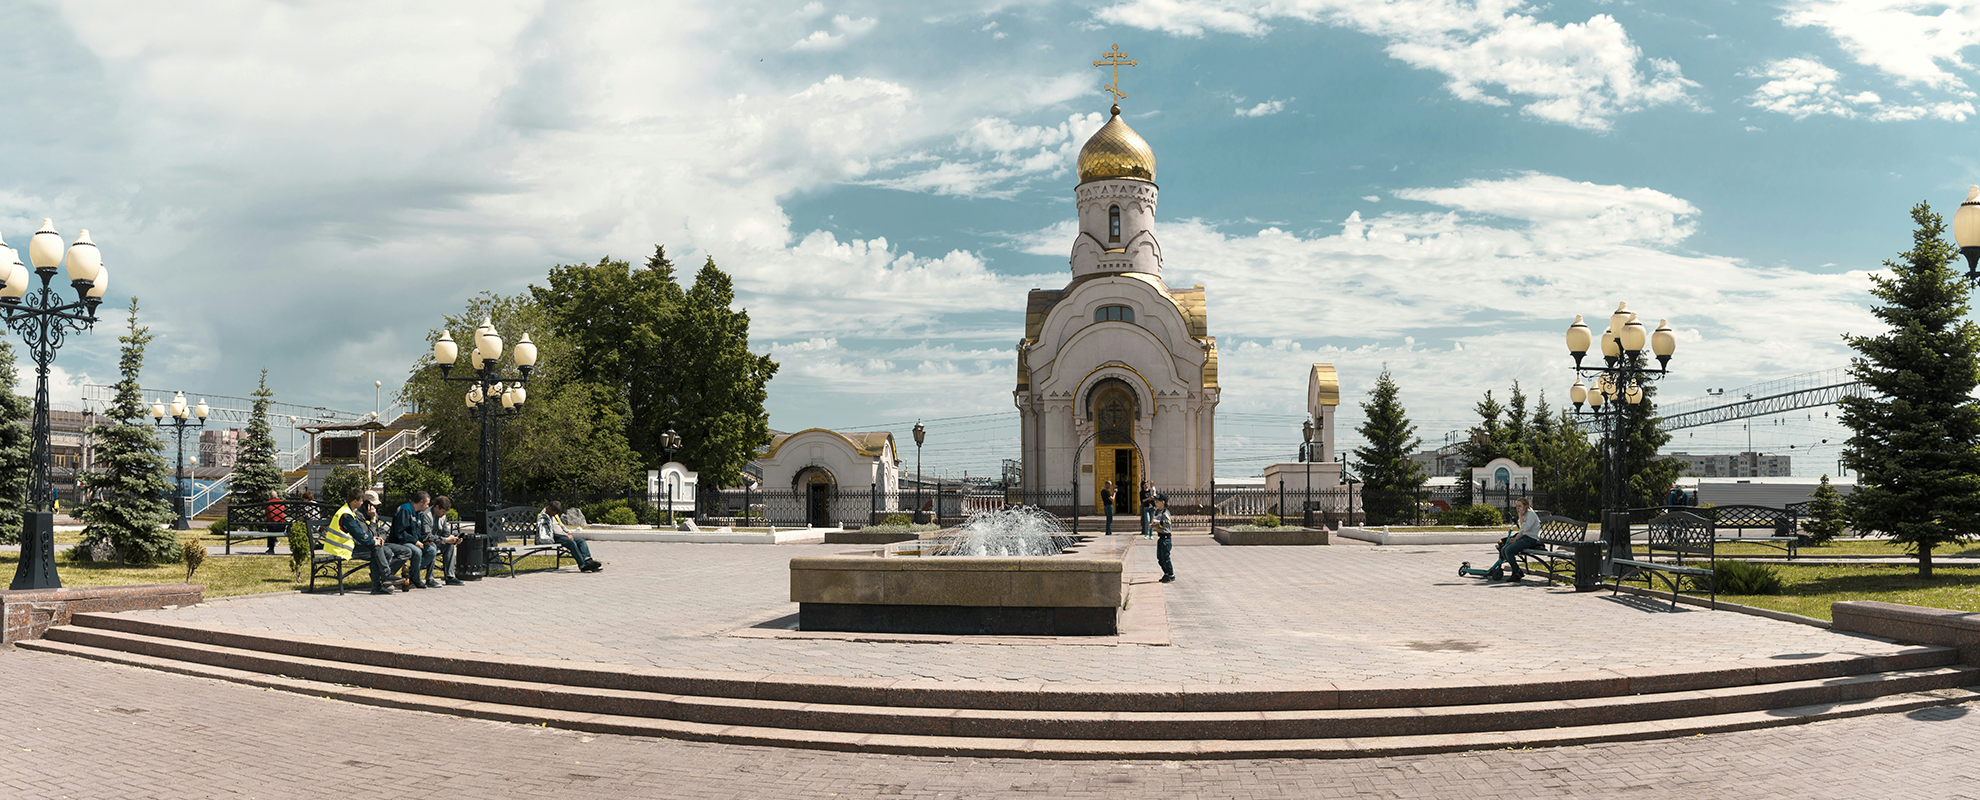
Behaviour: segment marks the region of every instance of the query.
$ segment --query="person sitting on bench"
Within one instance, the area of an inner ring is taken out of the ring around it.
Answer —
[[[560,502],[552,500],[540,513],[537,521],[539,532],[537,541],[546,543],[553,542],[567,551],[578,564],[582,572],[597,572],[602,570],[602,564],[591,557],[586,542],[569,534],[563,526],[561,519],[563,508]]]
[[[355,487],[348,492],[346,505],[338,507],[331,521],[331,526],[353,543],[352,559],[371,561],[372,594],[387,595],[392,593],[392,576],[411,556],[410,549],[388,544],[365,522],[366,492]]]
[[[1543,544],[1537,537],[1542,523],[1538,512],[1533,509],[1528,498],[1520,498],[1515,503],[1515,512],[1519,519],[1519,527],[1511,532],[1497,543],[1498,559],[1489,569],[1483,570],[1472,569],[1467,561],[1460,569],[1460,574],[1486,578],[1493,581],[1505,580],[1504,566],[1511,566],[1511,580],[1520,581],[1526,573],[1520,568],[1517,556],[1522,551],[1538,547]]]

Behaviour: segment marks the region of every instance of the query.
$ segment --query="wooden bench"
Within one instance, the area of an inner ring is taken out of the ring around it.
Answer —
[[[1710,606],[1716,610],[1716,584],[1714,577],[1716,535],[1714,523],[1703,515],[1689,511],[1671,511],[1649,521],[1643,542],[1646,556],[1642,559],[1614,559],[1610,561],[1613,586],[1617,592],[1624,581],[1640,577],[1648,589],[1654,591],[1654,580],[1662,580],[1672,593],[1672,610],[1676,610],[1681,582],[1691,580],[1695,588],[1702,583],[1710,593]],[[1684,564],[1686,557],[1706,559],[1706,567],[1688,566]],[[1669,562],[1654,561],[1660,555],[1671,557]]]
[[[1591,530],[1589,523],[1561,516],[1542,513],[1540,517],[1541,525],[1535,536],[1543,545],[1518,552],[1515,556],[1522,570],[1546,574],[1550,584],[1566,573],[1561,564],[1574,565],[1577,557],[1589,547],[1604,548],[1599,528]]]
[[[345,592],[347,578],[358,571],[368,569],[372,563],[370,559],[345,558],[334,555],[324,550],[325,533],[330,523],[330,519],[307,520],[308,534],[311,544],[311,568],[308,592],[315,592],[318,578],[336,578],[339,596]]]
[[[292,522],[296,520],[310,521],[327,520],[334,512],[335,506],[308,501],[294,500],[272,500],[253,503],[229,504],[226,516],[227,531],[222,534],[224,541],[224,553],[230,555],[232,543],[263,539],[267,540],[267,553],[274,554],[277,539],[286,538]]]
[[[1796,515],[1788,509],[1751,505],[1735,504],[1689,510],[1685,513],[1710,512],[1709,520],[1714,527],[1716,544],[1738,543],[1756,544],[1785,551],[1790,560],[1796,555],[1801,538],[1795,532]],[[1725,529],[1739,530],[1742,534],[1733,536],[1717,536],[1717,532]],[[1769,535],[1747,536],[1743,532],[1750,529],[1766,530]]]
[[[488,568],[491,574],[499,566],[506,568],[510,577],[515,577],[517,564],[532,556],[553,552],[555,556],[554,568],[560,568],[565,551],[559,544],[536,544],[538,529],[535,521],[541,509],[527,506],[514,506],[488,514],[489,529],[487,533],[490,547]]]

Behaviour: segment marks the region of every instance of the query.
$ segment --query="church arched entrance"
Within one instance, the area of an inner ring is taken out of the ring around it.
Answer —
[[[831,496],[835,487],[835,480],[828,470],[820,466],[810,466],[799,471],[793,478],[801,500],[805,505],[805,517],[808,524],[814,527],[830,527]]]
[[[1134,439],[1134,425],[1140,414],[1138,398],[1129,386],[1119,380],[1109,379],[1098,384],[1090,394],[1088,412],[1095,425],[1093,467],[1093,509],[1096,514],[1104,512],[1104,490],[1109,481],[1117,487],[1115,514],[1134,515],[1139,513],[1139,489],[1146,468]]]

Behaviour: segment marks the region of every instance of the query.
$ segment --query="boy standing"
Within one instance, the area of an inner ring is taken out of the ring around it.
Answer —
[[[1171,516],[1167,506],[1167,496],[1158,493],[1153,496],[1153,507],[1151,526],[1158,539],[1156,554],[1158,564],[1162,569],[1164,574],[1160,581],[1166,583],[1175,581],[1174,569],[1171,562],[1172,540]]]

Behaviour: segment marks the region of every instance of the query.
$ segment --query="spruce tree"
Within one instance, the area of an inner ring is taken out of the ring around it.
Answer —
[[[1814,491],[1806,510],[1808,521],[1801,526],[1817,544],[1825,544],[1843,532],[1848,527],[1848,514],[1847,507],[1840,494],[1832,485],[1828,476],[1823,475],[1818,486]]]
[[[1369,524],[1383,524],[1413,518],[1420,490],[1426,478],[1421,467],[1409,458],[1422,443],[1399,400],[1399,391],[1388,369],[1383,369],[1367,399],[1361,404],[1366,420],[1358,429],[1368,445],[1354,450],[1355,468],[1363,480],[1363,501]]]
[[[18,376],[13,348],[9,343],[0,340],[0,542],[14,543],[20,540],[31,474],[31,400],[17,392]]]
[[[1980,407],[1971,396],[1980,379],[1980,327],[1968,319],[1968,288],[1954,268],[1957,249],[1945,240],[1943,219],[1922,202],[1910,211],[1915,224],[1912,247],[1884,265],[1891,271],[1888,277],[1873,274],[1871,293],[1883,303],[1872,310],[1890,329],[1876,336],[1844,336],[1856,353],[1849,371],[1870,390],[1862,396],[1841,399],[1842,421],[1851,431],[1842,462],[1859,473],[1858,488],[1845,503],[1858,530],[1883,532],[1916,556],[1920,578],[1933,578],[1933,549],[1962,542],[1980,531]]]
[[[667,336],[671,353],[681,356],[668,372],[662,389],[671,403],[670,417],[683,441],[678,459],[699,471],[703,489],[740,484],[743,468],[770,439],[766,408],[767,384],[779,367],[769,356],[749,351],[749,315],[745,309],[732,309],[734,294],[731,279],[709,258],[698,273]]]
[[[1621,413],[1617,434],[1622,440],[1622,473],[1628,476],[1623,501],[1625,507],[1646,507],[1663,505],[1672,486],[1683,469],[1683,462],[1673,459],[1661,459],[1659,453],[1672,437],[1660,427],[1661,419],[1655,411],[1655,385],[1644,385],[1642,402],[1633,404],[1617,400],[1613,401]]]
[[[268,410],[274,395],[266,383],[267,371],[265,367],[261,373],[259,386],[252,394],[254,401],[244,440],[240,443],[231,480],[230,504],[244,504],[267,501],[284,487],[283,476],[276,462],[276,448],[268,415]]]
[[[79,476],[81,487],[95,499],[79,506],[77,515],[85,524],[79,554],[88,559],[104,541],[121,562],[141,565],[178,560],[179,548],[175,533],[165,527],[172,516],[170,497],[174,487],[167,477],[163,446],[147,417],[139,379],[146,345],[152,339],[148,328],[137,325],[138,299],[133,296],[129,312],[128,333],[121,337],[120,377],[114,398],[104,415],[113,422],[91,426],[90,435],[96,442],[93,469]]]

